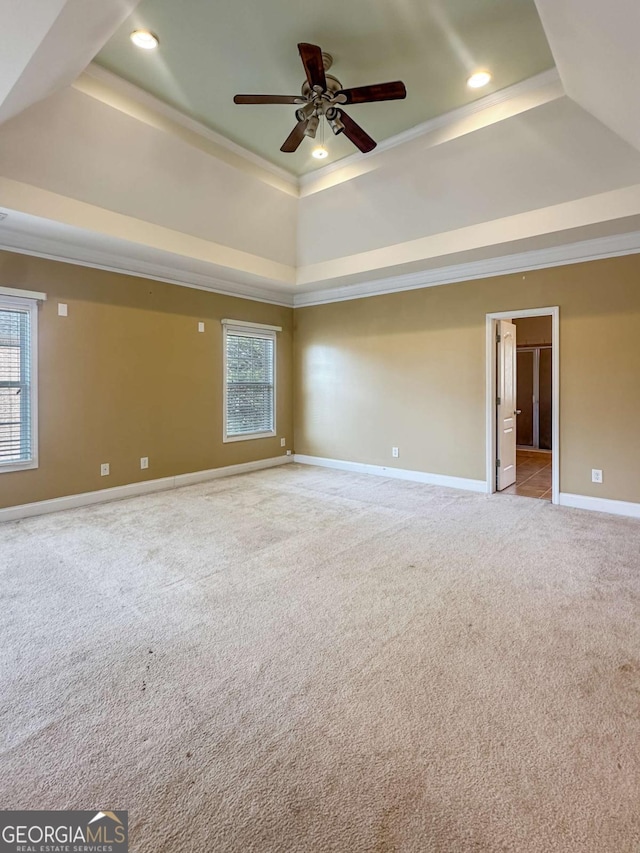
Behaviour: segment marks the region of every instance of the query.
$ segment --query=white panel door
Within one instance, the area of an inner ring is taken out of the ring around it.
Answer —
[[[516,325],[508,321],[500,320],[497,324],[497,474],[496,487],[499,492],[515,482],[516,476],[516,403],[517,398],[516,345]]]

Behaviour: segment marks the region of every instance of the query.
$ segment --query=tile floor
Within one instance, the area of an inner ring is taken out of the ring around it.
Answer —
[[[552,452],[544,453],[518,450],[516,457],[516,482],[501,493],[541,499],[551,500],[552,494]]]

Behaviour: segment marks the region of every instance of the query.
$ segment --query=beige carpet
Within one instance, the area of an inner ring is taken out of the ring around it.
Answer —
[[[293,465],[173,491],[0,526],[2,688],[0,702],[0,808],[128,808],[134,853],[386,851],[558,851],[612,853],[640,850],[640,523],[553,507],[548,502],[508,496],[487,497],[409,483]]]

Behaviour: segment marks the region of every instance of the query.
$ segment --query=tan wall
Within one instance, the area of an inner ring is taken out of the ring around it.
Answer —
[[[295,310],[295,452],[477,479],[485,478],[485,313],[560,304],[561,330],[561,491],[640,502],[640,255],[529,273]],[[0,285],[48,292],[49,300],[40,307],[40,391],[39,395],[40,463],[38,470],[0,474],[0,507],[281,455],[280,436],[291,446],[293,419],[291,375],[292,309],[9,253],[0,253]],[[278,341],[278,437],[226,444],[222,443],[221,317],[283,325]],[[603,486],[590,483],[591,467],[604,469]],[[69,317],[57,317],[57,301],[69,304]],[[139,457],[150,456],[150,470],[139,471]],[[111,476],[99,477],[100,463],[110,462]],[[392,444],[400,447],[400,459],[391,459]],[[198,319],[206,322],[206,333],[197,333]]]
[[[295,313],[295,449],[297,453],[485,480],[485,313],[560,305],[560,404],[561,491],[638,502],[640,496],[640,255],[631,256],[521,274],[299,309]],[[604,482],[600,486],[591,483],[591,468],[603,468]],[[391,459],[391,446],[400,447],[400,458]]]
[[[285,437],[290,448],[293,434],[291,373],[292,309],[16,254],[0,253],[0,285],[47,292],[48,299],[39,309],[39,390],[40,468],[33,470],[0,474],[0,507],[8,506],[282,455],[279,437]],[[226,317],[283,326],[277,342],[277,437],[224,444],[222,440],[222,328],[219,320]],[[68,302],[68,318],[57,317],[57,302]],[[100,477],[100,463],[110,462],[111,476]],[[148,471],[139,470],[140,456],[151,458]],[[205,333],[197,332],[197,321],[205,321]]]
[[[527,346],[552,345],[552,318],[549,316],[536,317],[518,318],[513,320],[517,328],[516,337],[518,346]]]

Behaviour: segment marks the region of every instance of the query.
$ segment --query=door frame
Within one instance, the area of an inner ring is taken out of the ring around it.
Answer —
[[[560,374],[559,306],[488,313],[486,317],[486,489],[488,494],[496,493],[496,449],[497,445],[496,434],[496,329],[497,321],[542,316],[551,316],[552,320],[552,504],[558,504],[560,491],[559,473],[560,469],[560,447],[559,436],[560,414],[560,388],[559,384]]]

